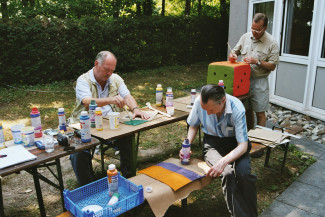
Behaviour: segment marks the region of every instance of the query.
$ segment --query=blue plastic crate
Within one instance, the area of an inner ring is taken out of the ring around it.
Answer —
[[[65,208],[70,211],[74,215],[79,217],[83,217],[96,216],[96,217],[103,216],[114,217],[119,215],[143,203],[144,202],[143,189],[142,185],[138,186],[123,177],[119,175],[118,184],[120,197],[118,202],[112,206],[107,205],[110,198],[108,191],[108,183],[107,176],[101,179],[71,191],[65,189],[63,193],[64,195],[64,200]],[[98,205],[104,208],[96,212],[82,211],[83,208],[90,205]]]

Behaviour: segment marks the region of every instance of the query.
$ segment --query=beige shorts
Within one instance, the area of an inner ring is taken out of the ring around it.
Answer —
[[[263,77],[251,78],[250,81],[250,92],[251,98],[250,96],[248,100],[246,100],[244,104],[246,109],[251,109],[255,112],[264,112],[268,110],[269,108],[269,89],[268,78],[269,77],[265,76]]]

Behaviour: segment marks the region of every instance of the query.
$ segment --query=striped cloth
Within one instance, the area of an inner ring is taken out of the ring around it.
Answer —
[[[192,171],[179,166],[172,163],[165,162],[161,162],[161,163],[152,166],[142,170],[138,172],[141,173],[151,177],[166,184],[172,188],[175,191],[188,184],[197,179],[199,179],[205,176],[206,175],[200,175]]]

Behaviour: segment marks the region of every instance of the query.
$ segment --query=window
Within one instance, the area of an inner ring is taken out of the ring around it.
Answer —
[[[269,1],[271,2],[255,3],[253,6],[253,15],[252,20],[256,13],[265,13],[268,18],[268,26],[266,31],[271,34],[272,34],[273,30],[273,23],[274,5],[274,1]]]
[[[324,26],[323,40],[321,54],[321,58],[325,58],[325,28]]]
[[[312,23],[313,10],[314,0],[288,0],[286,22],[284,28],[285,28],[284,49],[284,53],[304,56],[308,56]]]

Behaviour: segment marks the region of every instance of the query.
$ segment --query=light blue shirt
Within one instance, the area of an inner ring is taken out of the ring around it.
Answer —
[[[248,141],[246,120],[245,113],[245,109],[241,101],[237,98],[230,95],[226,94],[226,104],[224,112],[219,121],[216,114],[212,114],[208,115],[206,110],[201,107],[200,102],[201,96],[197,97],[195,101],[192,109],[186,122],[191,126],[197,126],[202,125],[202,129],[204,133],[209,135],[221,137],[233,137],[235,136],[238,143],[244,142]]]
[[[84,98],[92,98],[92,96],[89,85],[87,81],[79,77],[77,80],[76,89],[76,96],[80,101],[81,103]],[[100,84],[96,81],[93,71],[93,69],[91,69],[89,73],[90,80],[93,82],[97,82],[96,83],[98,94],[98,98],[103,98],[108,97],[109,93],[110,78],[108,79],[104,88],[105,89],[102,89]],[[123,98],[130,94],[129,89],[128,91],[127,87],[123,81],[118,90],[120,96]],[[112,109],[110,105],[106,105],[106,106],[101,107],[103,116],[105,116],[110,112],[112,112]]]

